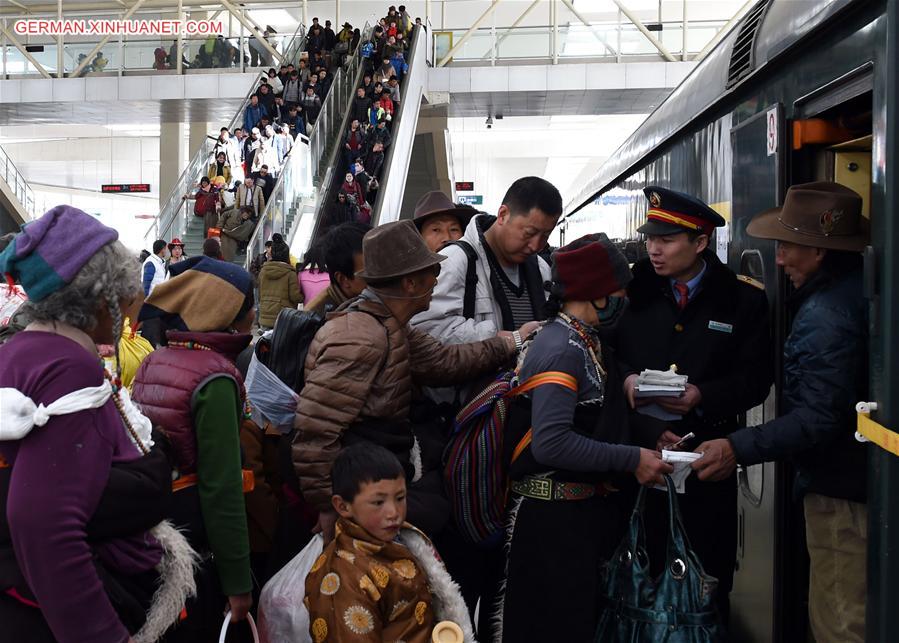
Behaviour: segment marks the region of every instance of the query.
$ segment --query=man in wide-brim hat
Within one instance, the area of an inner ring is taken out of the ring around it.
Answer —
[[[869,243],[869,226],[861,211],[863,199],[852,190],[836,183],[820,182],[790,187],[783,206],[758,214],[747,227],[749,235],[777,241],[777,261],[796,289],[788,302],[794,313],[791,330],[784,346],[784,380],[781,416],[762,425],[739,430],[722,439],[709,441],[698,446],[705,455],[693,465],[702,479],[714,479],[731,474],[738,463],[745,466],[773,460],[791,459],[797,470],[793,497],[803,499],[810,561],[809,616],[812,632],[816,641],[863,642],[866,592],[866,446],[854,440],[856,401],[867,399],[867,314],[863,295],[861,250]]]
[[[477,214],[476,210],[470,207],[456,205],[447,195],[440,191],[432,191],[427,193],[417,202],[414,213],[413,222],[420,232],[430,250],[435,253],[448,242],[459,240],[463,236],[465,229],[473,215]]]
[[[443,256],[429,250],[411,220],[385,224],[368,232],[363,239],[364,269],[356,274],[368,283],[361,295],[330,314],[310,345],[305,364],[305,383],[298,400],[296,426],[303,427],[293,445],[293,459],[305,500],[320,510],[319,527],[330,541],[336,516],[331,504],[331,467],[342,447],[366,440],[391,450],[405,466],[411,485],[409,496],[409,520],[433,537],[445,524],[451,510],[442,495],[442,477],[439,469],[421,471],[421,465],[434,460],[422,451],[413,467],[412,449],[414,441],[408,415],[413,383],[428,386],[450,386],[496,369],[516,355],[515,343],[508,338],[494,337],[481,342],[448,346],[409,326],[410,317],[428,308]]]

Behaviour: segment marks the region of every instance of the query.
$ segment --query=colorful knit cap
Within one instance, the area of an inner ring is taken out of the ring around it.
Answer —
[[[552,269],[553,291],[565,301],[591,301],[603,298],[614,292],[624,289],[632,277],[627,260],[603,232],[585,236],[553,252],[553,265]]]
[[[155,287],[143,305],[139,317],[140,321],[161,317],[170,329],[198,332],[214,332],[227,330],[243,307],[248,293],[252,293],[252,277],[246,270],[230,262],[204,257],[184,272]]]
[[[67,205],[60,205],[50,210],[39,218],[23,226],[21,231],[0,255],[0,274],[6,275],[7,280],[20,282],[31,301],[40,301],[73,281],[83,266],[104,246],[118,239],[117,231],[100,223],[97,219],[78,209]]]

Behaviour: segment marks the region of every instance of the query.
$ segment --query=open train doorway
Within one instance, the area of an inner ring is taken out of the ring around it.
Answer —
[[[789,185],[818,181],[836,181],[862,195],[864,215],[871,217],[871,170],[873,144],[876,134],[872,129],[873,66],[867,65],[818,89],[790,105],[775,104],[731,130],[733,155],[732,200],[733,212],[729,263],[732,268],[763,283],[771,305],[776,364],[775,387],[767,401],[746,414],[745,425],[752,426],[772,419],[779,411],[778,393],[782,382],[782,347],[792,323],[787,304],[793,289],[776,265],[775,243],[751,238],[744,232],[752,215],[781,203]],[[769,463],[739,468],[738,537],[737,565],[732,596],[732,640],[739,642],[762,641],[812,641],[808,628],[808,562],[802,505],[793,499],[793,468],[787,463]],[[776,133],[772,149],[771,131]]]

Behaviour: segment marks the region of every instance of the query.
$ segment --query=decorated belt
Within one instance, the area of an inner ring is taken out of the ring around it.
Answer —
[[[604,485],[597,485],[585,483],[567,482],[562,482],[547,478],[532,476],[526,476],[519,480],[512,481],[511,486],[512,492],[518,495],[534,499],[552,501],[584,500],[597,495],[602,496],[607,495],[612,491]]]

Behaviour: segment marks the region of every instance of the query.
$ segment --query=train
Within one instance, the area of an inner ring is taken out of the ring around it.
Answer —
[[[893,617],[899,605],[899,439],[899,263],[899,95],[899,0],[759,0],[667,99],[660,104],[568,204],[559,229],[562,244],[586,233],[611,228],[629,251],[642,242],[635,229],[646,219],[645,185],[658,185],[690,193],[708,202],[728,223],[717,231],[711,247],[734,271],[762,282],[768,295],[778,349],[789,332],[790,320],[786,302],[792,288],[775,263],[775,243],[748,237],[746,227],[753,215],[782,203],[788,186],[818,180],[837,181],[861,193],[872,230],[871,245],[864,251],[865,293],[869,308],[870,396],[878,409],[868,417],[877,430],[869,452],[867,642],[877,643],[899,642],[899,622]],[[743,642],[800,642],[808,640],[807,605],[808,563],[801,506],[793,501],[791,464],[782,462],[739,468],[738,560],[732,596],[732,640]],[[745,414],[746,426],[762,423],[778,414],[781,367],[778,354],[775,384],[767,402]]]

